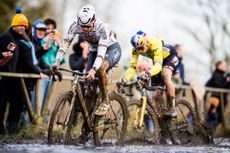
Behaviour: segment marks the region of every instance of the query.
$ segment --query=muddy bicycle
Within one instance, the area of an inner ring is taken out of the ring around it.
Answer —
[[[48,144],[56,143],[60,143],[67,144],[73,143],[78,136],[83,132],[84,128],[80,127],[80,130],[75,130],[76,125],[78,125],[79,119],[76,118],[76,109],[79,105],[82,113],[82,119],[87,126],[89,131],[93,133],[93,137],[95,145],[112,144],[119,145],[123,140],[126,131],[127,121],[128,116],[126,103],[124,98],[120,95],[114,92],[108,94],[109,101],[108,99],[109,109],[105,115],[101,116],[95,115],[94,111],[95,112],[101,103],[100,82],[97,77],[94,83],[89,83],[85,91],[93,90],[94,94],[91,94],[92,98],[90,102],[94,105],[92,112],[87,109],[86,103],[86,99],[83,92],[82,87],[80,83],[86,82],[85,78],[85,74],[77,71],[73,71],[61,68],[58,70],[68,72],[73,74],[72,86],[71,90],[63,93],[58,99],[51,116],[49,125],[48,134]]]
[[[128,102],[129,122],[128,122],[126,142],[134,142],[141,143],[146,142],[152,144],[160,144],[158,143],[165,144],[170,143],[169,140],[173,144],[187,144],[191,142],[195,139],[195,136],[198,131],[197,127],[198,127],[196,112],[191,105],[186,99],[180,99],[176,101],[176,107],[177,117],[173,118],[169,116],[164,114],[165,110],[168,110],[169,107],[167,102],[168,98],[165,85],[155,86],[150,86],[147,84],[140,84],[138,80],[136,82],[124,85],[122,86],[129,87],[135,87],[139,90],[141,94],[141,98],[138,100],[133,100],[133,99]],[[153,103],[147,92],[150,91],[154,94]],[[118,90],[122,84],[118,83]]]

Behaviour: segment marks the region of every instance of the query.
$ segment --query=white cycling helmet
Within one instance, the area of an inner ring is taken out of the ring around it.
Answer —
[[[79,12],[78,17],[78,23],[82,26],[92,26],[96,16],[95,10],[93,6],[89,4],[88,4],[84,6],[83,6]]]

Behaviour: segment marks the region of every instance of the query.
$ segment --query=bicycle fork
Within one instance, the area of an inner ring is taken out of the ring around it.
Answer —
[[[72,80],[74,80],[72,88],[73,94],[73,98],[71,100],[70,104],[70,108],[67,113],[67,116],[64,122],[65,127],[68,123],[71,115],[71,111],[74,107],[76,96],[76,92],[74,92],[77,86],[79,76],[74,76],[74,79]]]
[[[146,96],[142,96],[141,99],[142,104],[141,107],[138,107],[135,114],[134,125],[134,127],[136,127],[140,129],[143,127],[143,123],[145,111],[147,102],[147,98]]]
[[[76,87],[78,98],[79,96],[79,103],[81,107],[83,116],[85,120],[90,131],[94,131],[93,130],[90,119],[90,115],[87,108],[85,103],[84,100],[83,95],[79,93],[81,93],[81,88],[79,82]]]
[[[68,110],[67,115],[65,119],[64,123],[65,127],[68,123],[70,118],[71,112],[72,108],[73,110],[75,98],[76,93],[73,93],[73,98],[71,100],[70,105],[70,109]]]

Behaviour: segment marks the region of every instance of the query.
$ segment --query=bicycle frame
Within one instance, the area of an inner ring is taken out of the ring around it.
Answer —
[[[100,76],[95,79],[95,81],[89,83],[89,86],[85,87],[85,74],[77,71],[73,71],[60,68],[59,70],[69,72],[74,75],[73,76],[70,90],[63,92],[57,100],[57,102],[51,116],[50,121],[48,135],[48,143],[59,142],[64,142],[64,144],[67,144],[76,138],[79,143],[84,143],[93,135],[95,145],[100,145],[106,143],[121,144],[125,136],[128,119],[127,105],[126,100],[123,96],[113,92],[108,93],[104,93],[99,89],[103,89],[104,85]],[[99,114],[99,115],[95,113],[104,101],[103,94],[107,94],[108,98],[108,102],[109,108],[104,114]],[[82,112],[83,120],[83,126],[81,132],[78,126],[80,122],[76,120],[79,115],[78,108],[79,106]],[[80,136],[77,138],[78,134]]]
[[[141,108],[137,108],[137,110],[135,114],[134,125],[135,128],[138,124],[138,128],[141,128],[143,125],[144,115],[146,107],[147,101],[147,96],[146,89],[144,88],[140,89],[142,90],[141,92],[142,96],[141,94],[141,99],[140,99],[142,103],[142,104]],[[139,114],[140,110],[141,112],[140,118],[139,119]]]
[[[133,127],[141,129],[143,126],[145,111],[147,106],[149,106],[154,112],[157,116],[159,118],[160,118],[160,114],[153,105],[152,106],[151,100],[147,94],[147,91],[155,91],[157,89],[164,91],[165,91],[165,87],[159,86],[153,86],[143,85],[139,83],[138,84],[138,81],[130,84],[126,84],[125,87],[133,87],[133,85],[140,87],[141,96],[140,100],[142,105],[140,106],[142,107],[138,107],[135,113],[134,123]],[[167,107],[167,103],[166,105],[164,100],[164,107]],[[140,116],[139,114],[140,112]],[[118,85],[119,87],[119,84]]]
[[[201,141],[203,138],[205,142],[213,143],[212,136],[207,134],[205,130],[206,127],[198,122],[196,112],[188,101],[181,99],[177,100],[176,105],[176,110],[178,114],[176,118],[172,117],[164,112],[168,110],[170,107],[168,103],[168,99],[166,90],[166,86],[149,86],[146,84],[141,84],[139,86],[138,81],[130,84],[125,84],[125,85],[117,83],[118,92],[126,91],[122,87],[134,87],[131,85],[135,84],[136,87],[140,87],[141,97],[138,101],[131,101],[128,106],[136,106],[130,108],[132,112],[132,123],[130,124],[134,131],[141,132],[145,132],[143,130],[145,126],[145,111],[147,111],[147,114],[151,117],[151,121],[155,123],[154,126],[153,138],[153,142],[160,143],[162,139],[162,143],[166,143],[164,138],[168,136],[173,144],[186,144],[191,142],[198,137],[193,137],[194,133],[198,133],[199,137],[201,137]],[[147,95],[147,91],[155,91],[154,99],[152,99]],[[147,129],[149,124],[146,124]],[[140,133],[144,135],[146,133]],[[142,138],[142,135],[138,136]],[[135,134],[134,137],[135,139]]]
[[[79,100],[80,107],[82,108],[82,113],[85,120],[87,124],[90,131],[93,131],[93,128],[90,120],[90,116],[88,110],[86,106],[86,103],[83,97],[83,95],[79,81],[81,79],[85,80],[86,79],[82,76],[86,74],[77,71],[73,71],[61,68],[59,69],[62,71],[64,71],[73,73],[74,75],[72,86],[73,97],[71,101],[70,107],[71,109],[69,110],[72,110],[74,106],[74,101],[75,103],[76,96],[78,96]],[[68,122],[70,115],[70,114],[69,112],[67,118],[66,122]]]

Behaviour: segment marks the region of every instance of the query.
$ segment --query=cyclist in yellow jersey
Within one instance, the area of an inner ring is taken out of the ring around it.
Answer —
[[[166,110],[165,114],[167,114],[173,117],[177,116],[175,109],[175,89],[171,79],[172,76],[179,64],[181,60],[181,59],[178,55],[174,47],[170,45],[164,44],[163,40],[158,37],[155,37],[151,38],[146,36],[146,33],[142,32],[143,31],[138,31],[131,39],[131,43],[133,47],[132,52],[132,56],[130,62],[130,66],[127,70],[123,79],[124,83],[129,81],[133,78],[136,73],[136,67],[139,55],[145,56],[151,58],[153,61],[153,67],[140,76],[144,79],[141,79],[147,81],[151,79],[151,77],[155,76],[159,74],[160,74],[163,81],[167,88],[167,91],[170,98],[170,110]]]

